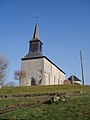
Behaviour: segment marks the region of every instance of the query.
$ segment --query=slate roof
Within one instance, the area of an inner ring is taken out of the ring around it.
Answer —
[[[38,27],[38,22],[36,21],[36,22],[34,33],[32,41],[33,40],[40,40]]]
[[[34,58],[38,57],[42,57],[43,55],[38,52],[30,52],[23,58],[22,59],[22,60]]]
[[[74,81],[82,81],[74,75],[71,76],[67,79],[71,81],[72,81],[72,76],[74,79]]]

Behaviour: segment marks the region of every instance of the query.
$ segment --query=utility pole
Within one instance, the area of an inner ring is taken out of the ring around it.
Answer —
[[[82,78],[82,85],[84,85],[84,76],[83,67],[82,54],[81,49],[80,51],[80,56],[81,66]]]

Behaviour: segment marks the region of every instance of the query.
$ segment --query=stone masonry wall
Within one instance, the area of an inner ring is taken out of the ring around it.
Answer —
[[[31,79],[34,78],[36,82],[37,85],[54,85],[63,84],[63,83],[65,79],[65,74],[58,69],[58,68],[45,58],[37,58],[39,59],[35,59],[23,60],[22,63],[22,70],[26,72],[26,74],[25,78],[22,79],[20,85],[23,86],[31,86]]]
[[[31,78],[34,78],[36,82],[37,85],[42,78],[43,62],[43,59],[42,58],[40,59],[34,59],[26,60],[22,61],[22,70],[26,72],[26,74],[25,79],[24,77],[21,81],[21,84],[19,85],[24,86],[31,86]]]
[[[46,59],[44,57],[44,68],[43,75],[44,79],[43,77],[44,81],[44,85],[54,85],[63,84],[63,83],[65,79],[65,74],[59,70],[59,69]]]

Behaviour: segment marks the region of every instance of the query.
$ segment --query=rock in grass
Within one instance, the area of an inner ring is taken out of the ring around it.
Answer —
[[[51,103],[58,103],[60,101],[60,97],[59,96],[55,96],[51,98]]]

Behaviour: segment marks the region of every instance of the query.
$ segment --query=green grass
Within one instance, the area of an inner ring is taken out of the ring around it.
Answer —
[[[72,92],[76,91],[80,91],[84,92],[80,95],[76,95],[71,97],[72,98],[66,101],[68,102],[61,102],[58,104],[54,104],[50,105],[46,104],[39,105],[30,108],[29,106],[25,108],[20,109],[6,113],[0,115],[0,119],[19,119],[40,120],[74,120],[90,120],[90,86],[70,86],[66,85],[64,86],[45,86],[23,87],[7,88],[3,88],[0,90],[0,94],[33,94],[47,93],[58,92],[68,92],[66,91]],[[17,103],[21,103],[29,100],[33,100],[37,98],[33,97],[28,98],[30,97],[24,98],[25,97],[21,97],[19,98],[10,98],[0,99],[0,106],[1,108],[6,106],[7,104],[10,105],[15,105]],[[42,98],[41,96],[40,99]],[[18,93],[17,92],[18,90]]]
[[[10,98],[0,99],[0,109],[3,108],[10,106],[15,106],[17,104],[27,103],[28,102],[33,103],[38,101],[39,100],[43,100],[48,98],[48,96],[37,96],[35,97],[22,97]]]
[[[1,89],[0,90],[0,95],[2,95],[5,94],[3,95],[8,94],[36,94],[45,93],[60,92],[76,91],[84,91],[85,88],[85,92],[86,91],[90,90],[90,86],[86,86],[74,85],[56,85],[54,86],[35,86],[27,87],[29,86],[25,87],[27,86],[19,87],[5,87]]]
[[[38,106],[33,108],[29,108],[29,107],[14,111],[15,112],[10,112],[2,115],[1,114],[0,119],[26,119],[26,118],[32,120],[51,120],[49,119],[54,120],[77,120],[75,119],[80,120],[90,120],[90,95],[88,98],[88,95],[84,95],[86,96],[81,96],[73,97],[72,99],[65,103],[54,104],[50,105],[46,105]]]
[[[21,97],[23,98],[13,98],[1,99],[0,102],[0,108],[5,108],[7,106],[11,106],[16,104],[19,103],[25,102],[31,99],[32,101],[32,98],[27,98],[29,97],[25,98]]]

